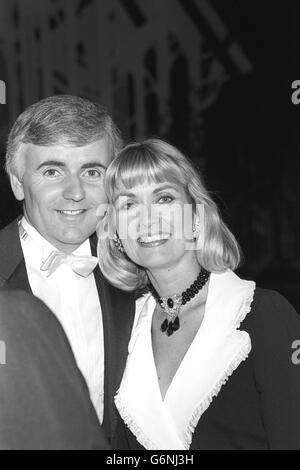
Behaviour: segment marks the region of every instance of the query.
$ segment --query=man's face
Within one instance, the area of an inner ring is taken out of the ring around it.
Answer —
[[[103,187],[103,179],[106,167],[111,162],[111,154],[110,147],[104,138],[83,147],[75,147],[60,145],[56,145],[48,147],[25,144],[24,149],[23,159],[25,168],[23,173],[23,177],[20,181],[16,176],[11,176],[11,184],[16,197],[20,200],[24,200],[25,215],[29,222],[37,229],[40,234],[58,249],[70,253],[80,246],[95,230],[98,221],[96,211],[99,204],[106,202],[106,198]]]

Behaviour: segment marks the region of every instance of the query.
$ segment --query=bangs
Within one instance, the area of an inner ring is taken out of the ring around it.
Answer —
[[[138,185],[169,182],[182,187],[186,186],[183,168],[179,166],[177,161],[171,155],[158,154],[143,146],[136,148],[130,146],[123,150],[119,155],[111,164],[106,174],[105,183],[107,194],[113,199],[115,191],[122,187],[130,189]]]

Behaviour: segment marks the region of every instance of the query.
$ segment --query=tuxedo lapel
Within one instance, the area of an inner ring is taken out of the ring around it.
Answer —
[[[31,290],[27,274],[25,262],[19,237],[18,222],[19,219],[17,219],[0,231],[0,287],[4,287],[8,289],[12,289],[23,290],[31,293]]]
[[[117,419],[117,413],[114,403],[114,396],[120,384],[126,361],[129,341],[133,324],[135,309],[135,300],[133,295],[118,289],[110,285],[104,277],[98,265],[94,272],[95,279],[101,305],[103,319],[105,368],[104,375],[104,415],[103,426],[106,432],[107,436],[111,438],[114,432]],[[96,235],[90,238],[92,253],[96,257]]]

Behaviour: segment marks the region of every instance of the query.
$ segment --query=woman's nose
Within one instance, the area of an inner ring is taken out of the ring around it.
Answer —
[[[139,224],[141,228],[145,228],[149,230],[150,230],[152,226],[157,220],[157,215],[155,209],[152,204],[148,205],[141,205],[139,213]]]
[[[66,185],[64,189],[63,194],[64,198],[68,200],[72,200],[78,202],[85,198],[85,191],[83,186],[83,182],[77,177],[71,177],[66,181]]]

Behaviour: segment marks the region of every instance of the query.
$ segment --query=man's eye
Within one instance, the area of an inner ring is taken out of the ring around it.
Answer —
[[[44,176],[51,177],[56,177],[60,175],[59,171],[53,168],[49,168],[51,169],[47,169],[44,173]]]
[[[103,175],[102,174],[99,170],[95,169],[91,169],[87,170],[84,174],[84,176],[86,176],[90,178],[99,178]]]

